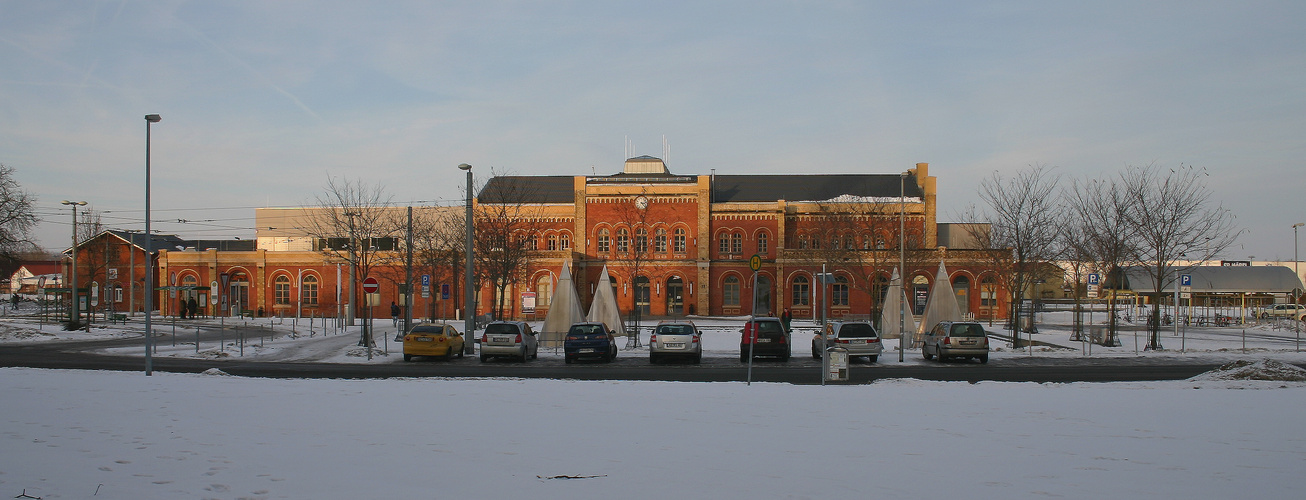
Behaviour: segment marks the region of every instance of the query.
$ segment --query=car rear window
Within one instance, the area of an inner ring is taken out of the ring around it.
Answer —
[[[693,333],[692,328],[688,325],[663,325],[658,327],[657,332],[658,334],[673,335],[688,335]]]
[[[784,333],[783,327],[779,322],[767,321],[765,322],[759,322],[753,323],[756,325],[758,333],[760,334],[779,335]]]
[[[959,337],[982,337],[986,336],[982,326],[975,324],[954,324],[951,329],[950,336]]]
[[[489,334],[515,334],[519,333],[517,328],[515,325],[507,324],[492,324],[487,326],[485,332]]]
[[[439,326],[417,326],[412,329],[410,333],[425,333],[438,334],[443,332],[443,328]]]
[[[853,323],[855,324],[845,324],[839,329],[838,338],[864,337],[876,337],[877,333],[871,325],[867,324]]]
[[[602,327],[598,325],[573,325],[568,333],[574,335],[587,334],[601,334],[605,333]]]

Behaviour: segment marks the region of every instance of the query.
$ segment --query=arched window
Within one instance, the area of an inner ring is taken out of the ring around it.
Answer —
[[[313,275],[304,275],[301,290],[301,301],[303,305],[313,307],[318,306],[318,293],[319,283],[317,278]]]
[[[635,252],[639,254],[644,254],[648,252],[649,248],[648,232],[646,228],[640,227],[635,232]]]
[[[834,283],[831,286],[831,291],[830,306],[849,306],[849,282],[845,276],[837,276]]]
[[[673,251],[676,253],[684,253],[687,251],[686,236],[686,231],[682,228],[675,228],[673,235]]]
[[[811,238],[810,247],[815,250],[818,250],[822,247],[821,242],[822,236],[818,233],[814,233]]]
[[[768,250],[768,236],[766,232],[759,232],[757,236],[757,252],[760,254],[766,254]]]
[[[562,233],[559,237],[560,250],[570,250],[570,238],[568,233]]]
[[[809,239],[807,234],[801,234],[798,238],[798,249],[807,249],[809,245]]]
[[[552,288],[552,278],[548,275],[544,275],[537,280],[536,287],[536,301],[537,307],[543,307],[547,308],[550,304]]]
[[[852,235],[844,235],[844,248],[851,250],[856,249],[854,239]]]
[[[599,253],[608,253],[610,250],[610,238],[609,231],[605,228],[599,230],[597,241],[597,247],[596,251]]]
[[[549,234],[547,238],[547,249],[551,251],[558,250],[558,239],[557,235],[553,234]]]
[[[742,233],[736,232],[731,235],[730,241],[731,253],[734,254],[743,254],[742,245],[742,241],[743,237]]]
[[[291,281],[289,275],[281,274],[274,279],[274,303],[277,305],[288,305],[291,303],[290,296]]]
[[[628,230],[626,228],[622,228],[617,231],[617,243],[616,241],[617,252],[622,253],[629,253],[629,246],[630,238]]]
[[[810,305],[810,284],[809,279],[805,276],[798,276],[794,278],[792,286],[792,296],[791,303],[796,306],[805,306]]]
[[[731,275],[725,278],[722,291],[723,297],[723,306],[740,306],[740,281],[737,276]]]
[[[663,228],[658,228],[655,233],[655,253],[666,253],[668,248],[667,230]]]
[[[719,235],[719,253],[724,255],[729,253],[729,234],[723,231]]]

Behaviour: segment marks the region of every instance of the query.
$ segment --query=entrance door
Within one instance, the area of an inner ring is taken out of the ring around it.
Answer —
[[[970,314],[969,293],[969,280],[965,275],[954,278],[953,285],[960,311],[964,316]]]
[[[773,316],[772,303],[772,290],[771,281],[765,276],[758,274],[755,292],[754,316]]]
[[[236,273],[231,278],[229,292],[229,296],[231,299],[230,306],[234,312],[234,315],[238,315],[248,308],[249,300],[248,293],[249,287],[248,276],[243,273]]]
[[[651,310],[650,306],[651,300],[651,292],[649,280],[646,276],[638,276],[635,281],[635,305],[639,313],[643,315],[651,314]]]
[[[683,280],[679,277],[672,277],[667,282],[667,294],[666,298],[667,310],[668,315],[684,315]]]

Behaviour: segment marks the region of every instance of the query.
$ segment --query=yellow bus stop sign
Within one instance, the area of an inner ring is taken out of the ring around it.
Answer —
[[[749,265],[751,270],[755,272],[760,270],[762,260],[759,254],[755,254],[750,258]]]

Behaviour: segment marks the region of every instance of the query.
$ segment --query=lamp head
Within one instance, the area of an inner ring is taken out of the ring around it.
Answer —
[[[147,122],[154,123],[161,121],[161,116],[158,114],[149,114],[144,116]]]
[[[1297,223],[1292,226],[1294,229],[1300,227],[1304,225],[1306,225],[1306,223]]]
[[[458,168],[465,171],[470,171],[472,168],[472,166],[468,164],[464,163],[459,165],[458,164]]]

